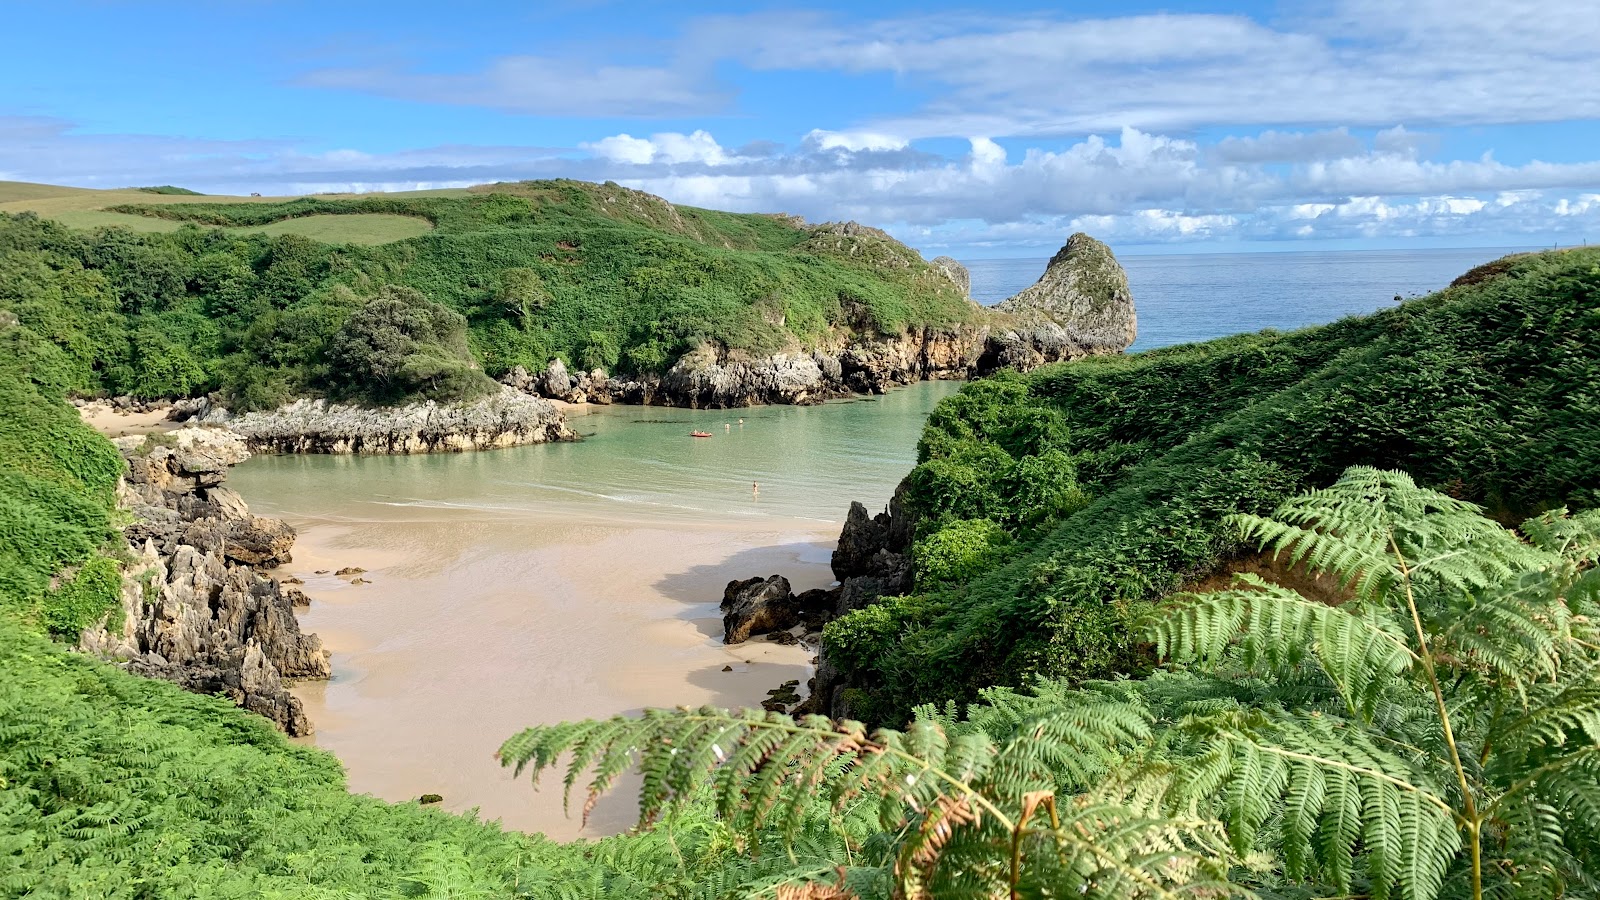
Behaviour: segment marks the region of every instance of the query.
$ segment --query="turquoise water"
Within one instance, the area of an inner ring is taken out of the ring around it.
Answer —
[[[939,399],[959,389],[959,382],[927,382],[873,397],[836,401],[813,407],[780,406],[731,411],[709,411],[628,406],[575,408],[571,425],[586,438],[581,443],[531,446],[476,453],[399,457],[261,456],[238,467],[229,479],[260,514],[324,520],[392,519],[405,508],[470,510],[489,515],[555,514],[592,521],[727,520],[756,525],[763,519],[841,521],[852,499],[880,509],[915,461],[915,446],[925,418]],[[710,439],[689,437],[696,429],[712,432]]]

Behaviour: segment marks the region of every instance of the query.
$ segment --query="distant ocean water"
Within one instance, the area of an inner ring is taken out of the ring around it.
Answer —
[[[1139,336],[1131,349],[1143,350],[1269,328],[1286,330],[1330,322],[1348,315],[1369,313],[1393,305],[1393,297],[1428,293],[1439,289],[1470,268],[1525,248],[1480,248],[1431,250],[1291,252],[1137,256],[1118,256],[1128,274],[1137,309]],[[990,306],[1033,284],[1046,268],[1048,258],[976,260],[965,262],[971,274],[973,299]]]

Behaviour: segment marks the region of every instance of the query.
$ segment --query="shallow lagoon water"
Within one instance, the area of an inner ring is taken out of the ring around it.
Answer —
[[[583,443],[415,457],[265,456],[241,464],[229,479],[259,514],[283,517],[301,532],[288,572],[302,578],[313,603],[300,620],[333,650],[333,679],[296,685],[318,733],[308,740],[343,759],[352,789],[397,801],[438,792],[451,810],[478,808],[483,816],[560,838],[613,833],[633,824],[634,799],[627,786],[598,805],[587,830],[562,812],[558,776],[538,793],[500,768],[492,755],[505,738],[531,724],[634,711],[647,706],[753,705],[784,680],[809,678],[809,652],[760,640],[724,648],[718,603],[729,579],[783,573],[798,590],[830,584],[829,556],[851,499],[879,510],[914,462],[917,437],[931,406],[960,385],[934,382],[908,387],[882,397],[727,412],[614,406],[578,408],[569,413]],[[366,585],[330,573],[360,566]]]

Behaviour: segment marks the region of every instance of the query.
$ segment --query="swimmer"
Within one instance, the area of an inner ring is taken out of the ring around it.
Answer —
[[[754,482],[752,484],[752,495],[755,496],[759,494],[759,487],[758,483]]]
[[[743,417],[739,418],[738,423],[742,428],[745,423],[744,423]]]

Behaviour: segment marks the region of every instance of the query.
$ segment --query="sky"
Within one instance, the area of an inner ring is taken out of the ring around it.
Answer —
[[[617,181],[687,205],[877,224],[926,253],[972,258],[1049,255],[1072,231],[1088,231],[1120,248],[1191,251],[1564,245],[1600,239],[1600,0],[1315,0],[1308,2],[856,2],[381,2],[24,2],[0,0],[7,52],[0,54],[0,179],[105,187],[173,184],[213,193],[399,190],[554,177]]]

